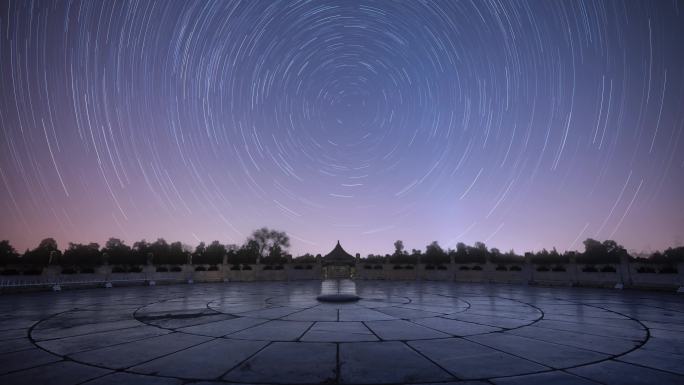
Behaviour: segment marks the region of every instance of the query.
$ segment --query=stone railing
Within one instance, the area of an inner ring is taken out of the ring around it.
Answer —
[[[557,286],[574,286],[676,290],[684,293],[684,263],[673,265],[647,263],[643,261],[631,261],[625,258],[618,264],[587,264],[572,262],[545,264],[536,264],[528,259],[513,262],[495,263],[459,263],[455,261],[439,264],[399,264],[368,262],[360,259],[352,269],[352,278],[362,280],[451,281],[457,282],[500,283]],[[307,263],[291,263],[280,265],[251,264],[243,265],[220,264],[216,265],[183,265],[107,266],[96,267],[87,273],[65,274],[59,266],[49,266],[40,270],[17,266],[0,267],[1,272],[19,272],[33,270],[34,274],[0,275],[0,291],[35,289],[48,289],[59,290],[63,287],[103,287],[137,285],[153,285],[171,283],[319,280],[323,278],[323,268],[320,262]]]
[[[50,266],[43,268],[41,274],[22,275],[0,275],[0,290],[7,291],[33,289],[50,289],[58,291],[65,287],[104,287],[138,285],[142,284],[151,286],[168,283],[223,282],[311,280],[320,279],[322,274],[320,264],[294,264],[268,265],[259,264],[237,265],[224,264],[214,265],[165,265],[125,266],[99,266],[86,273],[77,273],[64,274],[60,266]],[[6,266],[0,270],[21,272],[27,269],[17,266]]]
[[[684,293],[684,262],[677,265],[656,264],[639,261],[631,261],[625,258],[620,263],[614,264],[607,263],[587,264],[574,262],[543,264],[535,264],[528,259],[515,262],[494,263],[490,262],[478,263],[459,263],[453,261],[439,265],[414,264],[409,267],[405,264],[397,265],[388,263],[380,264],[371,264],[360,262],[356,265],[355,278],[363,280],[433,280],[463,282],[496,283],[510,283],[553,286],[575,286],[677,290]]]

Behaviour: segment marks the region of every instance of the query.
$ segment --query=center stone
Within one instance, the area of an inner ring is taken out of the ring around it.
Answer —
[[[322,294],[317,297],[317,301],[326,302],[340,303],[345,302],[357,302],[360,298],[359,296],[352,294]]]

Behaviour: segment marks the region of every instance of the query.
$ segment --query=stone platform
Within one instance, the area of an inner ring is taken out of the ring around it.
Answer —
[[[576,288],[548,288],[507,285],[365,281],[344,283],[345,292],[356,292],[362,299],[353,303],[321,303],[315,298],[331,286],[327,281],[205,284],[77,290],[54,293],[14,294],[0,296],[0,384],[198,384],[221,383],[288,384],[390,384],[415,383],[512,385],[517,384],[684,384],[684,301],[677,294]]]

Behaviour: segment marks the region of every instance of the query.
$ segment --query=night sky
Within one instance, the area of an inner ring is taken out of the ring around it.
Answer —
[[[584,238],[614,239],[629,249],[643,252],[684,243],[684,3],[676,1],[326,1],[1,1],[0,8],[0,239],[8,239],[21,251],[52,235],[63,248],[70,242],[101,242],[112,236],[128,241],[161,237],[195,246],[199,241],[241,244],[253,229],[266,226],[286,231],[291,236],[293,254],[328,252],[338,239],[350,253],[391,253],[393,240],[402,239],[407,248],[421,248],[436,239],[444,248],[479,241],[504,250],[581,249]]]

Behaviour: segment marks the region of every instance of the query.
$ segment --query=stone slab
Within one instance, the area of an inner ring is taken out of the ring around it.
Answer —
[[[37,348],[33,348],[31,349],[23,350],[16,352],[7,353],[0,355],[0,374],[25,369],[50,363],[62,360],[61,357],[54,355]]]
[[[218,378],[265,346],[268,342],[258,341],[248,341],[221,339],[216,339],[148,362],[130,369],[133,372],[145,374],[156,374],[164,376],[192,379],[213,379]]]
[[[245,317],[240,317],[231,319],[208,323],[177,329],[177,331],[185,333],[196,334],[215,337],[220,337],[261,324],[268,322],[268,320]]]
[[[23,385],[72,385],[79,384],[90,379],[105,375],[111,371],[71,362],[62,361],[55,363],[5,375],[0,376],[0,384]]]
[[[391,320],[389,321],[375,321],[365,322],[366,326],[370,329],[379,337],[384,340],[413,340],[420,339],[443,338],[449,337],[449,335],[405,320]]]
[[[116,372],[87,382],[82,385],[182,385],[183,381],[178,379],[134,374],[122,372]]]
[[[385,342],[345,343],[340,344],[340,384],[365,384],[374,383],[378,384],[389,383],[405,383],[439,381],[454,379],[451,375],[401,342]]]
[[[229,338],[265,341],[295,341],[300,337],[312,326],[313,322],[290,321],[274,320],[228,335]]]
[[[547,385],[551,384],[556,385],[600,385],[599,383],[582,378],[574,375],[559,371],[519,376],[497,379],[491,380],[496,385]]]
[[[273,381],[285,384],[316,384],[333,382],[336,377],[336,345],[331,343],[312,343],[274,342],[254,356],[223,377],[227,381],[265,383]]]
[[[92,350],[128,342],[164,335],[170,333],[169,330],[148,326],[138,326],[138,327],[95,333],[38,342],[41,347],[56,354],[65,355],[71,354],[83,351]]]
[[[476,336],[466,337],[465,338],[478,343],[554,368],[563,368],[590,363],[608,358],[610,356],[592,351],[551,343],[514,335],[503,332]]]
[[[180,333],[173,333],[157,337],[103,348],[74,354],[70,356],[74,360],[104,367],[115,369],[125,368],[143,363],[161,356],[175,352],[210,340],[211,338]]]
[[[446,339],[408,342],[411,346],[457,377],[463,379],[483,379],[502,376],[512,376],[527,373],[546,371],[551,369],[542,365],[478,344],[463,339],[452,338]]]
[[[464,336],[488,333],[503,330],[499,328],[456,320],[438,317],[433,317],[431,318],[427,318],[412,320],[415,323],[449,334],[457,336]]]
[[[684,376],[669,373],[620,362],[610,360],[599,363],[567,370],[571,373],[607,385],[650,385],[654,384],[663,385],[680,385],[684,383]]]
[[[378,339],[362,322],[317,322],[301,337],[301,341],[314,342],[349,342],[372,341],[378,341]]]

